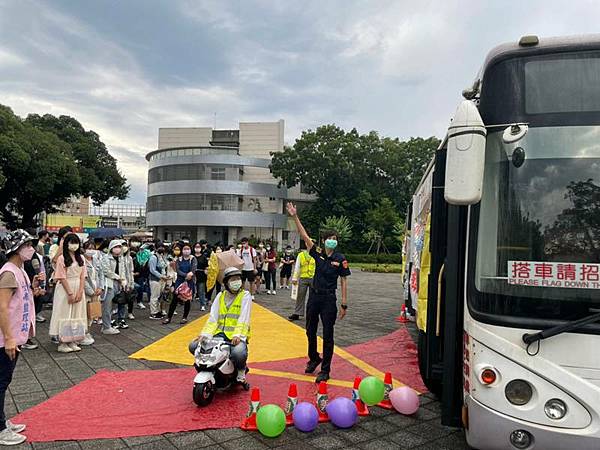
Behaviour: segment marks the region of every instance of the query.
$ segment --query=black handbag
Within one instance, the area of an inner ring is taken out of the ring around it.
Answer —
[[[129,303],[130,293],[124,292],[126,291],[120,291],[113,299],[113,303],[120,305],[128,304]]]

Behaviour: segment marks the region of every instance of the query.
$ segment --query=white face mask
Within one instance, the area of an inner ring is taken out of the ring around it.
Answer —
[[[87,257],[92,257],[96,254],[96,250],[91,249],[87,249],[85,253]]]
[[[120,255],[122,251],[121,247],[116,247],[111,250],[111,251],[114,256],[118,256]]]
[[[229,286],[231,290],[231,291],[236,292],[240,290],[242,286],[242,281],[240,280],[233,280],[229,282]]]
[[[70,251],[74,252],[78,250],[79,248],[79,244],[77,243],[69,243],[68,248]]]

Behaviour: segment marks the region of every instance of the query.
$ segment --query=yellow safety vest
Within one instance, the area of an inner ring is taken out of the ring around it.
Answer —
[[[238,321],[241,312],[242,300],[246,292],[242,289],[238,294],[228,309],[225,302],[225,292],[222,292],[219,298],[219,314],[217,322],[207,322],[202,330],[202,334],[209,334],[213,336],[222,332],[231,340],[236,335],[244,336],[249,339],[250,335],[250,325]]]
[[[300,278],[313,278],[315,273],[316,262],[315,262],[314,258],[310,256],[307,252],[304,251],[299,254],[300,264]]]

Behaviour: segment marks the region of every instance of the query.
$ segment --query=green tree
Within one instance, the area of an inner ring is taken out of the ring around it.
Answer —
[[[368,210],[366,215],[368,226],[369,246],[372,247],[375,243],[376,253],[380,252],[382,245],[389,251],[396,251],[398,247],[394,234],[395,226],[401,221],[399,213],[395,204],[388,197],[383,197],[374,207]]]
[[[343,216],[338,217],[332,216],[328,216],[325,220],[321,225],[321,230],[331,230],[336,232],[337,236],[337,240],[341,243],[346,243],[351,239],[352,235],[352,229],[349,221],[347,217]]]
[[[332,124],[320,126],[315,130],[304,131],[292,147],[286,147],[283,152],[273,153],[271,168],[273,175],[280,179],[280,183],[289,187],[301,184],[305,192],[315,194],[317,198],[307,211],[302,211],[303,221],[310,232],[315,233],[326,216],[346,216],[349,221],[355,238],[355,244],[365,248],[364,235],[368,230],[367,212],[383,197],[390,199],[402,218],[404,216],[413,193],[427,165],[439,143],[437,138],[413,138],[405,142],[396,139],[382,138],[374,131],[361,135],[354,129],[346,131]],[[353,247],[353,252],[362,249]]]
[[[124,177],[120,174],[116,166],[116,160],[110,156],[96,134],[90,131],[86,132],[76,120],[65,116],[58,118],[48,115],[44,117],[46,127],[39,116],[31,116],[24,120],[15,115],[9,107],[0,105],[0,183],[3,177],[6,181],[0,185],[0,215],[8,227],[32,227],[37,225],[35,221],[36,215],[44,211],[53,212],[71,196],[91,196],[95,203],[101,203],[112,197],[126,198],[129,188]],[[47,125],[51,123],[65,125],[62,136],[54,128]],[[65,128],[70,128],[68,134]]]

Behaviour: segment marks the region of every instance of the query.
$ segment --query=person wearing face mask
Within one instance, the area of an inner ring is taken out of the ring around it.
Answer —
[[[23,267],[24,263],[33,257],[35,250],[32,244],[33,236],[20,229],[7,233],[2,242],[2,248],[8,259],[0,270],[0,445],[17,445],[25,441],[26,437],[20,433],[27,428],[22,424],[15,424],[6,418],[4,411],[5,395],[11,382],[20,351],[20,347],[35,335],[35,317],[32,287],[28,276]],[[39,287],[37,278],[33,277],[33,290]]]
[[[104,292],[104,278],[101,271],[98,257],[93,240],[89,240],[84,243],[84,254],[86,273],[85,286],[84,290],[87,304],[98,299],[101,298]],[[88,332],[81,344],[85,346],[92,345],[95,341],[89,332]],[[88,317],[88,326],[90,326],[94,317]]]
[[[160,320],[164,318],[160,308],[160,298],[165,286],[166,280],[166,271],[167,263],[164,257],[165,253],[165,246],[161,243],[157,243],[156,250],[153,251],[148,262],[150,290],[150,319],[155,320]]]
[[[251,293],[243,289],[242,272],[233,266],[224,270],[223,283],[224,290],[214,300],[208,320],[197,339],[193,341],[190,350],[194,351],[196,346],[204,340],[214,336],[221,337],[232,344],[230,358],[237,370],[237,382],[246,383],[246,363],[248,356],[248,350],[247,343],[250,336],[250,323],[252,303]]]
[[[257,273],[255,281],[255,292],[257,295],[262,293],[260,290],[263,278],[264,272],[263,268],[266,263],[266,252],[264,244],[260,242],[256,250],[257,254]]]
[[[281,259],[280,279],[280,283],[281,289],[290,289],[290,281],[292,274],[292,270],[295,263],[295,258],[292,252],[292,248],[288,245],[285,250],[284,254]]]
[[[249,243],[249,238],[243,237],[236,253],[244,262],[242,273],[242,282],[245,286],[246,281],[254,301],[255,289],[255,278],[257,274],[257,269],[258,265],[257,258],[257,252]]]
[[[207,303],[206,298],[206,288],[208,265],[208,258],[202,242],[197,242],[194,247],[194,257],[196,260],[196,270],[195,274],[196,286],[196,295],[200,304],[201,311],[206,311],[206,307]]]
[[[127,287],[127,270],[123,261],[122,252],[122,245],[123,241],[120,239],[113,239],[109,244],[107,248],[107,253],[102,256],[102,271],[105,278],[105,293],[102,302],[102,333],[108,335],[119,334],[120,332],[113,324],[111,319],[112,315],[112,303],[114,298],[121,293],[121,291]],[[121,328],[128,328],[127,323],[119,324]]]
[[[341,290],[341,301],[339,315],[340,320],[344,318],[348,307],[347,300],[347,278],[350,274],[348,263],[344,255],[336,251],[337,245],[337,237],[335,231],[323,231],[322,237],[326,251],[318,251],[315,245],[304,228],[297,214],[296,207],[291,203],[287,203],[287,212],[294,220],[299,233],[305,243],[310,255],[315,261],[315,272],[306,309],[306,331],[308,343],[308,355],[309,359],[305,371],[306,375],[313,373],[320,364],[321,370],[316,379],[316,383],[329,379],[334,346],[334,329],[337,313],[337,303],[336,294],[338,277],[340,278]],[[323,357],[320,356],[317,350],[317,331],[320,317],[323,328]]]
[[[191,255],[191,245],[184,243],[181,249],[181,256],[175,260],[175,268],[177,275],[174,288],[175,290],[184,283],[186,283],[190,289],[193,297],[195,289],[195,273],[197,269],[197,259]],[[187,320],[191,307],[191,299],[183,299],[178,296],[177,293],[173,293],[168,313],[168,317],[163,320],[163,324],[169,324],[171,321],[177,306],[178,302],[183,301],[184,305],[184,312],[180,323],[183,324],[187,323],[188,319]]]
[[[134,266],[133,261],[127,241],[122,240],[121,251],[121,258],[124,269],[125,282],[122,285],[122,289],[127,295],[127,303],[119,303],[117,309],[117,319],[113,326],[117,325],[121,329],[125,329],[129,327],[126,322],[126,314],[129,320],[135,319],[133,312],[133,305],[135,297],[134,288]]]
[[[276,264],[277,254],[276,250],[272,247],[270,243],[267,243],[266,248],[266,254],[267,270],[265,274],[265,282],[268,295],[276,295]]]
[[[49,329],[50,336],[59,336],[59,323],[65,319],[82,319],[86,324],[86,334],[87,332],[87,307],[84,294],[86,271],[85,264],[82,254],[80,238],[75,234],[71,233],[64,236],[62,248],[63,252],[56,260],[56,266],[53,277],[57,284],[54,293],[52,314]],[[76,352],[82,349],[74,342],[59,342],[58,352],[65,353]]]

